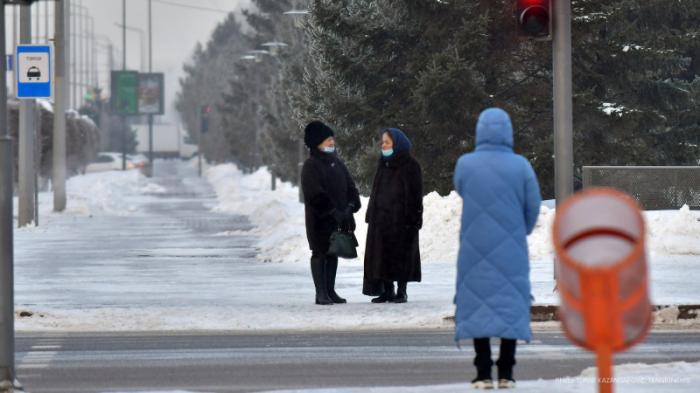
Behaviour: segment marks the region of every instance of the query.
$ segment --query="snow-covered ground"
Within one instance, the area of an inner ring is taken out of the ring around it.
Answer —
[[[298,189],[288,183],[279,184],[276,191],[270,191],[270,176],[265,167],[250,175],[243,174],[232,163],[208,168],[207,176],[217,193],[219,203],[217,211],[249,215],[256,227],[254,231],[259,237],[260,259],[267,262],[284,263],[306,263],[310,257],[305,235],[303,206],[298,201]],[[676,211],[650,211],[645,213],[649,233],[648,246],[652,297],[654,304],[700,304],[700,295],[696,278],[700,271],[700,214],[685,207]],[[424,196],[424,226],[420,233],[420,243],[422,260],[425,266],[440,266],[441,280],[453,281],[458,248],[458,238],[461,209],[461,199],[455,192],[443,197],[434,192]],[[555,210],[543,205],[536,228],[528,239],[531,261],[531,277],[536,304],[558,304],[557,294],[553,292],[553,257],[551,239],[551,231]],[[368,198],[362,197],[363,208],[354,216],[357,222],[356,234],[360,242],[358,261],[344,261],[345,265],[362,264],[367,227],[364,220]],[[696,272],[692,276],[686,272]]]
[[[205,190],[204,202],[218,218],[242,213],[257,227],[249,231],[198,234],[196,238],[181,222],[167,215],[154,216],[144,205],[192,202],[181,195],[158,198],[168,192],[169,183],[146,178],[137,172],[113,172],[74,177],[68,181],[69,206],[66,214],[51,213],[51,194],[41,193],[40,226],[16,230],[16,310],[33,312],[33,317],[17,318],[17,330],[30,331],[232,330],[241,331],[281,330],[338,330],[448,328],[452,325],[446,318],[452,316],[460,200],[453,194],[443,198],[434,193],[425,197],[425,224],[421,234],[423,282],[409,284],[408,304],[371,304],[361,293],[363,271],[364,209],[357,216],[360,259],[341,260],[336,285],[338,292],[350,303],[331,307],[313,305],[314,292],[308,265],[309,251],[305,236],[303,207],[298,201],[298,189],[279,181],[277,191],[269,191],[270,179],[265,169],[246,176],[229,164],[211,167],[205,172],[217,195]],[[656,304],[700,304],[697,279],[700,275],[700,225],[698,212],[684,210],[646,213],[650,232],[650,255],[652,302]],[[537,304],[558,304],[553,282],[549,228],[554,211],[543,207],[538,227],[529,240],[532,258],[531,280]],[[101,242],[113,242],[126,235],[110,228],[132,222],[136,231],[145,231],[157,239],[136,245],[125,242],[119,255],[100,251]],[[259,256],[238,260],[220,254],[231,251],[244,238],[253,241]],[[45,256],[54,254],[55,247],[80,247],[79,254],[85,261],[49,261]],[[200,190],[210,186],[188,173],[184,185]],[[677,322],[677,309],[664,311],[664,322]],[[91,231],[100,231],[88,245],[80,237],[91,235]],[[194,171],[188,164],[177,164],[187,170]],[[694,325],[698,320],[680,322]]]
[[[660,392],[689,393],[697,393],[700,382],[700,363],[675,362],[663,364],[627,364],[615,366],[614,376],[615,382],[615,391],[619,393],[656,393]],[[552,380],[518,381],[514,392],[531,393],[547,392],[552,393],[589,393],[597,392],[596,377],[596,368],[588,368],[576,377],[564,378]],[[300,393],[304,392],[323,393],[391,393],[395,392],[408,393],[448,393],[474,391],[468,383],[459,384],[411,387],[353,388],[338,389],[294,390],[275,391],[275,393]]]

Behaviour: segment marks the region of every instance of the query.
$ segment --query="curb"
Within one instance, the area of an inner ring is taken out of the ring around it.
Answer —
[[[694,304],[690,305],[659,305],[653,306],[652,312],[656,312],[667,309],[676,307],[678,310],[678,320],[687,320],[700,318],[700,304]],[[557,314],[558,306],[552,305],[536,305],[531,307],[531,321],[534,322],[558,321]],[[447,322],[454,322],[455,318],[454,316],[449,316],[442,319]]]

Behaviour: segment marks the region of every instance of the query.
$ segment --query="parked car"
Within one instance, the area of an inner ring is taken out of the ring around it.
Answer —
[[[122,170],[122,154],[115,152],[102,152],[97,155],[96,159],[85,168],[85,173],[91,173],[109,171],[118,170]],[[127,155],[127,169],[135,169],[134,164]]]
[[[132,167],[130,168],[142,169],[147,167],[148,165],[149,160],[148,159],[145,155],[141,154],[135,154],[133,155],[127,155],[127,167],[129,167],[129,163],[131,163]]]

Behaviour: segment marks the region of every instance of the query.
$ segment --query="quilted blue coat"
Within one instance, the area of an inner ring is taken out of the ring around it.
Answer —
[[[454,176],[454,186],[464,202],[461,221],[456,290],[455,338],[457,342],[464,339],[490,337],[530,340],[530,288],[527,238],[536,224],[541,202],[539,187],[534,171],[525,158],[513,152],[513,133],[511,121],[507,113],[499,108],[491,108],[482,112],[479,118],[476,131],[476,151],[461,156],[456,165]]]

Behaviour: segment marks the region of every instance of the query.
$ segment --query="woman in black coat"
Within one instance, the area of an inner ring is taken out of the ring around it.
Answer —
[[[421,268],[418,233],[422,226],[423,198],[421,166],[411,154],[411,142],[401,130],[392,128],[384,131],[382,135],[382,154],[374,179],[366,217],[368,229],[364,265],[363,295],[379,296],[371,301],[375,304],[390,301],[402,304],[407,301],[406,285],[408,281],[421,281]],[[398,285],[398,293],[394,294],[394,280]]]
[[[355,230],[353,214],[359,210],[361,206],[358,191],[345,165],[335,154],[334,134],[330,127],[319,121],[313,121],[305,129],[304,141],[311,154],[302,167],[301,185],[304,198],[307,239],[312,252],[311,261],[312,275],[316,291],[316,304],[328,305],[336,303],[347,303],[335,291],[334,287],[339,258],[328,254],[331,234],[340,227],[349,230]]]

